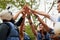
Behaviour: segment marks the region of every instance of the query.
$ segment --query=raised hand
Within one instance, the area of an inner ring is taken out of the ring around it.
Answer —
[[[24,5],[23,9],[26,11],[23,11],[27,14],[30,14],[30,9],[28,5]]]

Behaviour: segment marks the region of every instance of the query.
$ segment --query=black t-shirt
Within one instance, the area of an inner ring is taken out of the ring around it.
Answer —
[[[19,17],[19,19],[15,24],[15,19],[14,21],[13,19],[9,21],[11,22],[17,26],[20,26],[23,20],[22,16],[20,19]]]
[[[20,19],[19,17],[19,19],[15,24],[15,25],[20,26],[23,20],[22,16]]]
[[[13,18],[9,21],[12,22],[14,25],[15,20],[13,20]]]

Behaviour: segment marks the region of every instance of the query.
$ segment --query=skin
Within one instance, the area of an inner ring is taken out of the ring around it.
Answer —
[[[57,8],[59,14],[60,12],[60,3],[58,3]]]
[[[20,40],[23,40],[24,38],[24,33],[23,33],[25,30],[24,24],[25,20],[25,13],[23,13],[23,18],[24,18],[21,24],[19,29],[20,31],[19,30],[20,34]]]
[[[24,12],[24,9],[22,9],[18,12],[17,12],[15,16],[13,16],[13,19],[16,20],[20,13]]]

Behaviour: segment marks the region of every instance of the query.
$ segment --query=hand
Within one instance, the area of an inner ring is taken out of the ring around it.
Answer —
[[[24,9],[26,14],[30,14],[30,7],[29,9],[28,5],[24,5],[23,9]]]
[[[24,12],[25,10],[22,8],[20,11],[20,13]]]

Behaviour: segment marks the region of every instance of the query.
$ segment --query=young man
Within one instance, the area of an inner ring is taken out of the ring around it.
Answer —
[[[34,34],[36,38],[36,40],[51,40],[49,32],[50,30],[44,22],[38,17],[39,22],[41,22],[41,23],[38,28],[38,30],[36,30],[34,24],[33,25],[32,21],[30,17],[28,17],[29,23],[31,27],[32,31]]]

